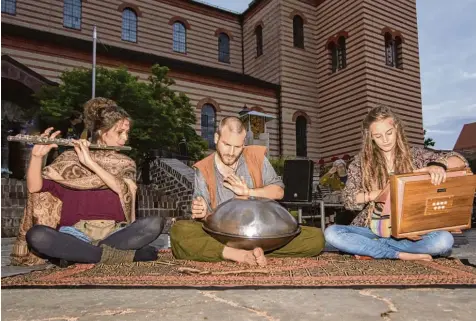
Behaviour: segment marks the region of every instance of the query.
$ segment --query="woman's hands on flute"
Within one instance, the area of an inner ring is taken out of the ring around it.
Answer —
[[[80,163],[89,168],[93,172],[100,178],[101,178],[106,185],[113,191],[119,195],[121,192],[121,188],[118,182],[119,180],[110,173],[108,172],[92,159],[89,150],[90,142],[84,139],[78,140],[72,140],[73,145],[76,152],[78,156]]]
[[[95,163],[92,159],[89,150],[90,142],[84,139],[79,139],[81,140],[72,140],[75,152],[77,153],[80,163],[91,169],[94,167]]]
[[[43,158],[49,153],[52,148],[56,148],[59,147],[55,144],[44,145],[40,144],[35,144],[32,149],[32,156],[30,159],[26,177],[27,179],[27,188],[30,193],[35,193],[41,191],[43,184],[43,179],[41,174],[43,163]],[[55,128],[51,127],[47,129],[39,136],[54,139],[60,134],[60,131],[55,131],[52,135],[51,132]]]
[[[39,144],[35,144],[33,148],[32,149],[32,155],[33,157],[42,158],[48,154],[52,148],[56,148],[59,146],[55,144],[43,145]],[[51,139],[55,139],[60,133],[60,131],[55,131],[52,135],[51,133],[54,129],[55,128],[51,127],[47,129],[46,128],[45,132],[40,135],[42,137],[47,137]]]

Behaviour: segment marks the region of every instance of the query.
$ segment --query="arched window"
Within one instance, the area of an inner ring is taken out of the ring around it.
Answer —
[[[399,36],[394,36],[389,32],[385,32],[384,36],[385,46],[385,62],[387,66],[399,68],[399,69],[403,69],[403,58],[402,45],[403,39]]]
[[[218,60],[221,62],[230,63],[230,40],[228,35],[224,33],[220,33],[218,39]]]
[[[341,69],[346,68],[347,64],[346,47],[346,36],[342,35],[340,36],[331,38],[328,40],[327,49],[330,57],[331,63],[331,69],[332,73],[334,73]]]
[[[342,69],[346,67],[347,63],[346,62],[346,38],[343,36],[342,36],[338,38],[337,50],[338,58],[338,69]]]
[[[214,136],[216,129],[216,112],[214,108],[211,104],[204,104],[201,110],[201,137],[205,139],[208,143],[208,149],[215,149]]]
[[[328,46],[328,49],[331,61],[331,69],[332,73],[335,73],[337,71],[338,67],[337,51],[337,47],[335,43],[334,42],[330,42]]]
[[[301,16],[297,15],[295,15],[293,19],[293,41],[294,47],[296,47],[304,49],[304,22]]]
[[[173,24],[173,49],[175,52],[186,53],[186,29],[185,25],[181,22],[178,21]]]
[[[255,29],[256,47],[256,53],[257,57],[261,56],[263,53],[263,29],[261,25],[258,25]]]
[[[403,42],[401,37],[397,36],[395,38],[395,52],[396,62],[395,67],[401,69],[403,69],[403,59],[402,42]]]
[[[64,22],[64,26],[68,28],[79,29],[81,29],[81,17],[82,5],[81,0],[64,0],[63,18]]]
[[[385,51],[386,61],[386,65],[393,67],[394,66],[395,56],[396,51],[395,50],[395,46],[394,42],[393,37],[390,33],[386,32],[384,36],[385,42]]]
[[[301,115],[296,118],[296,156],[303,157],[307,157],[307,119],[303,116]]]
[[[122,40],[133,42],[137,42],[137,15],[135,11],[130,8],[126,8],[123,10],[122,17]]]

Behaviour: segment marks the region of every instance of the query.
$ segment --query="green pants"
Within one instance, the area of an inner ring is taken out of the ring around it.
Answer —
[[[183,220],[177,222],[171,227],[170,234],[171,245],[174,256],[178,259],[211,262],[223,261],[222,253],[225,245],[216,240],[203,230],[201,222]],[[301,233],[283,247],[266,254],[267,257],[309,257],[318,255],[325,246],[325,242],[323,234],[320,229],[312,227],[302,226]]]

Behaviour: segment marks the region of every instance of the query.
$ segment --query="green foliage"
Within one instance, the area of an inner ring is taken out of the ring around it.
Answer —
[[[429,137],[424,139],[424,147],[433,147],[435,145],[435,141],[431,138]],[[424,138],[426,135],[426,130],[424,130]]]
[[[138,160],[152,149],[159,149],[177,152],[179,143],[184,137],[187,143],[188,156],[194,159],[201,159],[207,147],[206,142],[198,135],[192,127],[195,123],[195,113],[187,96],[182,93],[176,93],[171,87],[175,81],[167,76],[168,68],[156,65],[151,68],[151,75],[148,82],[141,82],[124,68],[112,70],[100,67],[96,68],[96,83],[95,96],[108,98],[115,101],[130,114],[133,120],[133,126],[131,131],[129,144],[134,150],[131,155]],[[44,87],[37,96],[40,102],[40,118],[45,124],[54,126],[70,116],[73,110],[83,111],[83,104],[91,98],[92,86],[92,70],[83,68],[64,72],[61,76],[62,84],[56,87]]]
[[[269,160],[275,171],[276,171],[277,175],[282,177],[284,172],[284,165],[285,161],[289,159],[293,159],[295,157],[287,156],[285,157],[281,156],[279,157],[269,158]]]
[[[470,159],[472,160],[468,160],[469,166],[472,172],[475,173],[476,173],[476,159]]]

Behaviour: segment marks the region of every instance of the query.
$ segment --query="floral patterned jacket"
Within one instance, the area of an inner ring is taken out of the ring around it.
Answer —
[[[363,192],[363,185],[360,154],[358,154],[350,164],[347,173],[348,176],[345,188],[342,191],[345,208],[349,210],[360,211],[360,212],[352,222],[351,225],[368,227],[368,205],[371,203],[361,204],[356,203],[356,195]],[[412,162],[415,169],[426,167],[429,162],[440,162],[446,165],[447,163],[447,159],[452,156],[456,156],[462,159],[468,167],[468,163],[463,156],[455,152],[438,152],[428,149],[414,147],[411,148]]]

